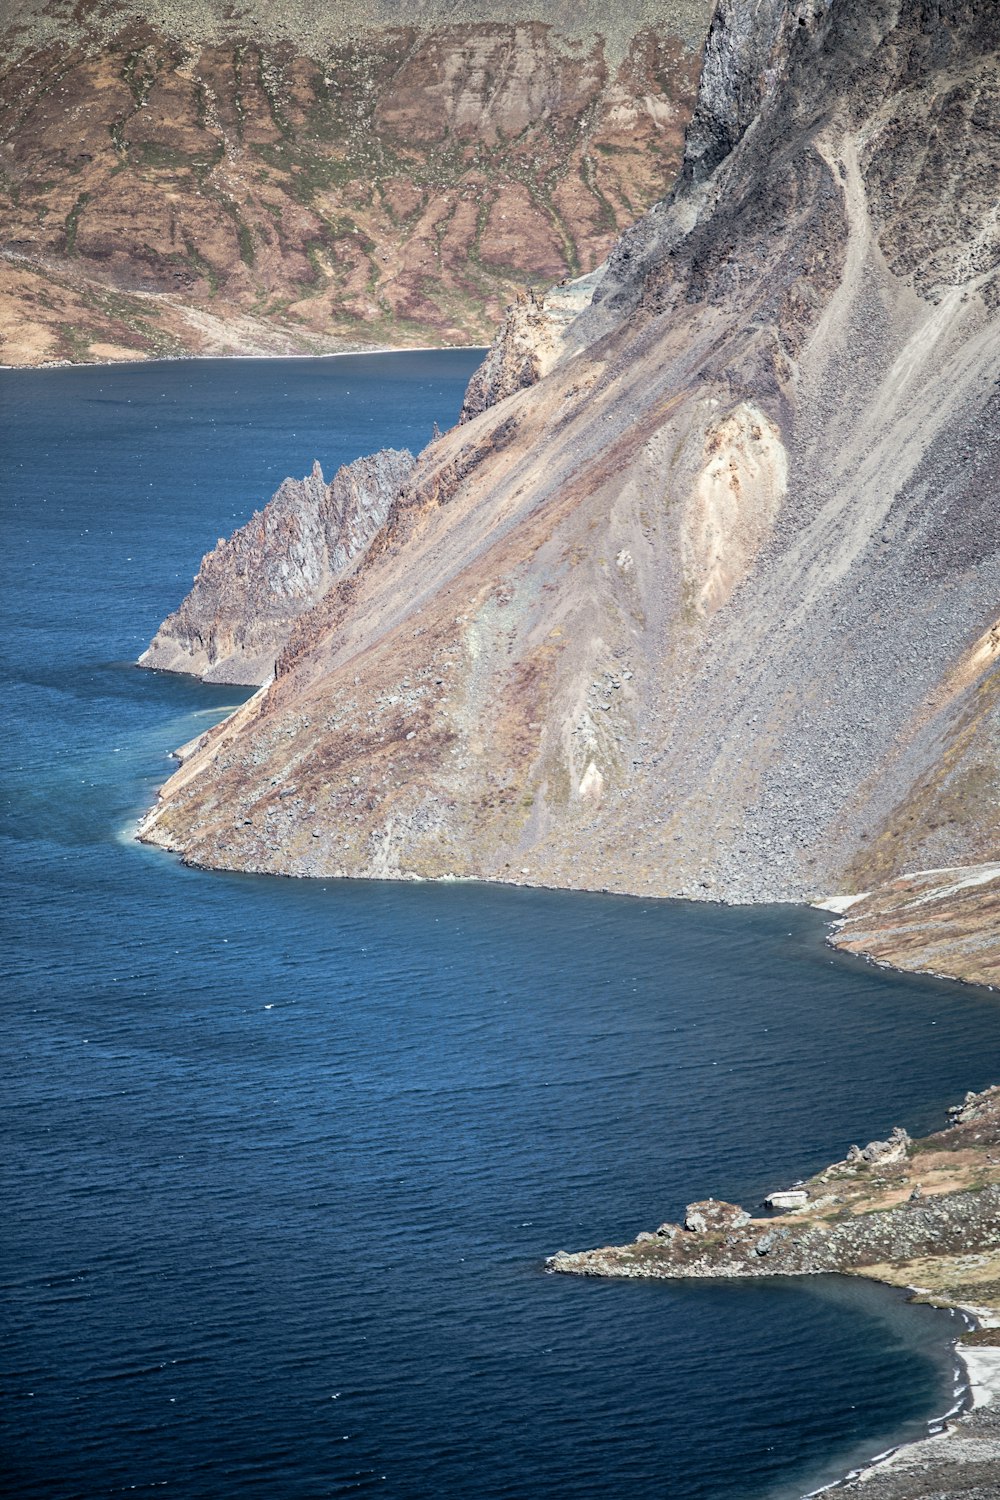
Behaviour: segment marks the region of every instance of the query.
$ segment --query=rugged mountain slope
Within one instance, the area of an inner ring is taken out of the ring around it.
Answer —
[[[133,5],[16,0],[0,19],[0,359],[14,363],[199,351],[326,349],[352,343],[477,342],[489,337],[515,289],[594,268],[621,229],[661,195],[676,171],[711,0],[632,0],[620,6],[507,3],[342,3],[319,7],[297,0],[252,10],[208,0]]]
[[[332,584],[365,549],[386,522],[393,502],[412,472],[414,461],[409,451],[385,450],[341,468],[327,486],[318,463],[303,481],[286,480],[266,507],[227,540],[222,538],[203,560],[191,591],[178,610],[165,621],[139,663],[150,668],[199,674],[204,680],[256,685],[268,679],[297,619],[325,596]]]
[[[867,885],[905,869],[987,861],[998,844],[997,699],[1000,234],[997,227],[1000,11],[976,0],[800,0],[724,1],[713,24],[680,187],[619,243],[591,304],[562,332],[552,368],[535,384],[503,397],[504,379],[484,385],[471,418],[425,450],[385,529],[353,572],[297,625],[275,682],[203,741],[147,822],[144,835],[207,865],[308,874],[451,874],[734,900],[794,899]]]

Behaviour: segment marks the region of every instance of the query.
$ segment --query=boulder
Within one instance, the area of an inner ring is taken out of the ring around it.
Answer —
[[[711,1199],[687,1205],[683,1228],[691,1233],[722,1232],[741,1228],[750,1222],[750,1216],[741,1206]]]
[[[783,1210],[790,1210],[802,1207],[808,1202],[809,1196],[805,1189],[792,1189],[770,1193],[765,1199],[765,1205],[770,1209]]]
[[[905,1159],[911,1139],[905,1129],[897,1126],[891,1132],[887,1141],[871,1141],[864,1149],[852,1144],[847,1154],[846,1161],[849,1165],[885,1165]]]

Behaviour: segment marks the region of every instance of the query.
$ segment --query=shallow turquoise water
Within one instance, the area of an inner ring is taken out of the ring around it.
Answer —
[[[996,1078],[1000,1008],[986,992],[879,972],[825,950],[818,916],[786,907],[743,910],[489,887],[294,882],[198,873],[129,841],[126,829],[170,768],[166,755],[240,695],[129,666],[186,587],[203,551],[317,456],[326,470],[384,443],[417,445],[454,418],[474,354],[441,354],[0,373],[3,428],[4,1006],[5,1371],[8,1490],[24,1497],[96,1497],[158,1489],[181,1496],[630,1496],[699,1500],[796,1494],[907,1433],[952,1402],[951,1321],[875,1287],[839,1280],[735,1286],[586,1282],[544,1274],[547,1253],[629,1238],[709,1192],[747,1202],[900,1122],[917,1132],[941,1123],[946,1103]]]

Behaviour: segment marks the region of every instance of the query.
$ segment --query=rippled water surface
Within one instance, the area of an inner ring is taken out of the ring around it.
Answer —
[[[298,882],[203,874],[131,843],[125,830],[170,768],[165,756],[240,695],[129,666],[188,585],[204,549],[318,457],[326,470],[385,443],[416,447],[454,418],[475,354],[453,353],[0,373],[3,506],[4,916],[4,1323],[7,1489],[25,1500],[161,1492],[193,1500],[245,1497],[644,1497],[695,1500],[794,1495],[908,1433],[953,1399],[948,1320],[875,1287],[843,1280],[734,1286],[582,1281],[544,1274],[547,1253],[631,1237],[709,1192],[747,1202],[897,1123],[927,1130],[963,1090],[995,1081],[1000,1006],[983,992],[879,972],[825,951],[817,914],[784,908],[740,910],[500,888]]]

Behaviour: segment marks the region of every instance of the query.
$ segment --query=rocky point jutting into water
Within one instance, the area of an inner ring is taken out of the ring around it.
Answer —
[[[683,1224],[664,1223],[655,1232],[643,1231],[633,1244],[571,1254],[560,1252],[548,1261],[553,1270],[581,1274],[671,1278],[744,1277],[852,1272],[906,1286],[919,1285],[932,1295],[968,1305],[1000,1308],[1000,1086],[966,1098],[943,1131],[915,1142],[898,1126],[886,1140],[851,1147],[846,1156],[806,1182],[770,1194],[765,1204],[778,1211],[773,1217],[753,1216],[740,1206],[710,1199],[689,1205]]]
[[[879,1500],[950,1500],[992,1500],[1000,1477],[1000,1247],[1000,1088],[991,1088],[951,1108],[948,1128],[916,1142],[897,1127],[887,1140],[851,1147],[845,1158],[791,1189],[774,1193],[767,1200],[779,1213],[753,1217],[739,1205],[709,1199],[688,1206],[683,1224],[664,1223],[656,1231],[642,1231],[633,1244],[577,1253],[559,1252],[548,1261],[551,1270],[568,1274],[661,1278],[738,1278],[842,1272],[917,1289],[917,1299],[971,1309],[984,1326],[963,1335],[960,1348],[971,1386],[973,1409],[955,1423],[936,1422],[931,1437],[893,1456],[892,1461],[837,1489]]]
[[[193,587],[179,609],[165,620],[139,663],[150,668],[193,673],[208,681],[256,684],[268,680],[298,618],[319,601],[350,562],[361,554],[386,522],[392,503],[412,471],[414,459],[408,451],[385,450],[342,467],[327,486],[318,462],[304,480],[286,479],[268,505],[204,558]]]
[[[917,0],[766,0],[753,7],[722,0],[711,30],[681,177],[673,194],[619,241],[603,274],[572,290],[573,308],[540,298],[514,312],[467,402],[465,421],[423,451],[379,534],[296,626],[271,685],[200,741],[143,825],[143,837],[207,866],[308,875],[467,877],[736,901],[799,900],[878,888],[907,872],[989,864],[998,849],[1000,510],[1000,230],[997,223],[1000,11],[972,0],[929,7]],[[996,978],[997,934],[984,925],[973,977]]]
[[[214,0],[159,0],[113,6],[100,0],[14,0],[0,19],[0,360],[15,364],[192,353],[320,351],[363,345],[487,341],[516,289],[589,271],[606,255],[618,232],[665,192],[678,166],[711,0],[634,0],[611,6],[592,0],[345,0],[319,5],[300,0],[251,5]]]

